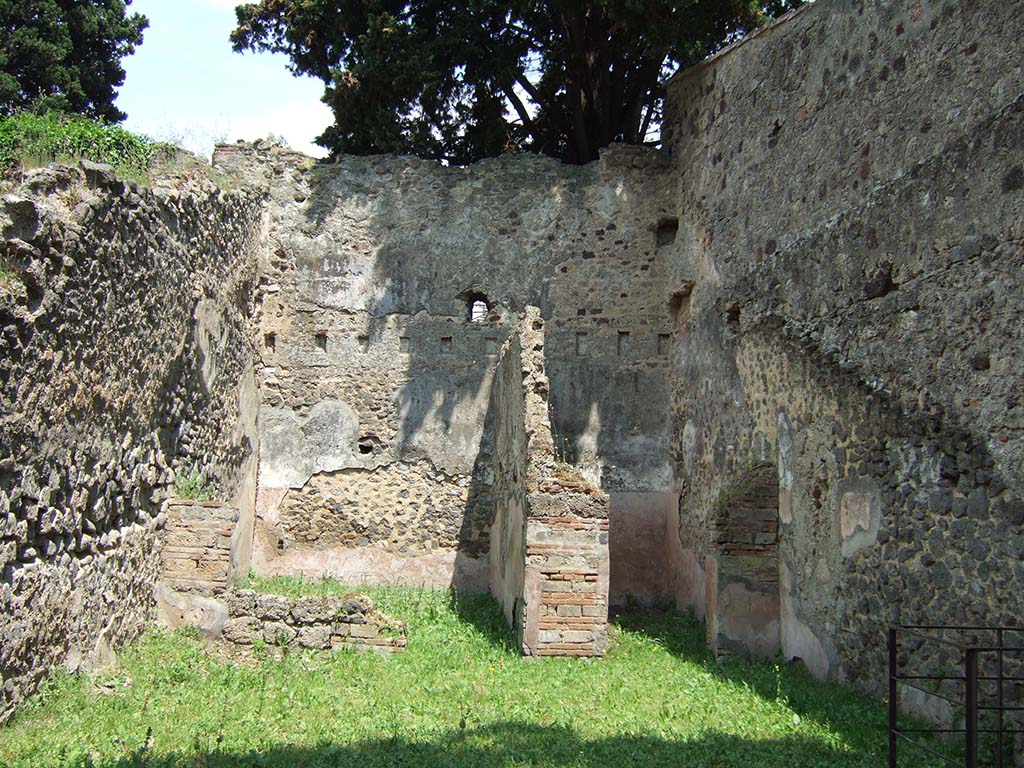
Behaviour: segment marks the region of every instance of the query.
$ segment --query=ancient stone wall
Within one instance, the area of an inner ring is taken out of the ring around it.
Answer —
[[[759,563],[730,583],[777,598],[779,644],[815,672],[877,689],[883,679],[886,622],[1012,623],[1023,612],[1024,428],[1021,270],[1024,265],[1024,54],[1024,5],[993,0],[820,0],[670,82],[663,152],[613,147],[587,167],[566,167],[536,156],[508,156],[457,169],[396,157],[349,157],[330,165],[262,144],[219,147],[214,161],[245,190],[228,193],[191,179],[168,180],[149,190],[120,183],[104,168],[37,170],[0,202],[0,504],[1,720],[54,662],[76,666],[136,633],[151,612],[160,506],[176,473],[194,467],[213,474],[239,512],[238,537],[253,544],[256,570],[364,581],[485,587],[492,544],[503,546],[495,587],[530,652],[601,653],[607,604],[609,535],[624,559],[665,562],[665,570],[623,567],[617,594],[655,599],[664,591],[719,621],[723,548],[740,529],[717,516],[752,467],[775,465],[778,482],[777,580]],[[539,308],[520,339],[510,339],[511,326],[530,304]],[[496,500],[508,528],[491,529]],[[756,619],[770,636],[771,611]]]
[[[638,492],[664,491],[672,484],[667,452],[667,358],[672,319],[663,294],[662,257],[675,232],[661,205],[665,162],[654,152],[625,148],[609,151],[600,162],[578,169],[534,156],[501,157],[466,168],[447,168],[405,157],[344,158],[337,164],[312,167],[308,159],[285,151],[242,145],[219,147],[214,159],[220,169],[269,190],[268,234],[261,281],[262,400],[259,512],[255,566],[261,573],[329,574],[348,580],[487,587],[489,527],[493,508],[493,376],[498,354],[514,318],[528,304],[539,306],[548,327],[546,343],[553,427],[561,456],[603,487]]]
[[[250,645],[255,642],[320,650],[337,650],[368,651],[385,654],[403,651],[407,644],[408,627],[405,622],[391,618],[377,610],[368,596],[353,593],[342,597],[327,597],[307,596],[297,598],[267,593],[258,593],[250,589],[231,590],[223,597],[230,617],[223,626],[221,640],[238,645]]]
[[[161,581],[170,589],[181,592],[220,593],[231,587],[239,573],[238,556],[242,531],[238,525],[240,511],[224,503],[171,499],[164,506],[166,520],[161,542]]]
[[[1019,34],[1024,15],[1020,3],[821,0],[671,82],[666,147],[671,151],[679,232],[670,254],[676,325],[673,349],[673,443],[679,500],[685,599],[704,611],[702,581],[711,548],[712,517],[720,494],[753,463],[771,460],[779,470],[781,643],[785,655],[801,657],[813,671],[878,689],[883,679],[886,622],[1012,623],[1021,613],[1024,422],[1018,361],[1024,349],[1021,325],[1024,203],[1024,74]]]
[[[522,328],[517,328],[503,347],[495,378],[493,396],[495,413],[494,436],[494,514],[490,530],[489,563],[490,570],[489,589],[501,605],[507,622],[515,630],[519,643],[523,641],[525,609],[523,603],[526,567],[526,529],[528,510],[531,441],[535,435],[539,443],[535,450],[552,453],[550,421],[547,414],[542,414],[542,423],[532,429],[527,420],[527,393],[524,368]]]
[[[499,601],[524,653],[539,656],[601,656],[606,646],[609,584],[607,495],[582,477],[577,469],[557,458],[549,414],[550,385],[545,370],[545,325],[537,308],[529,306],[502,351],[495,382],[494,400],[495,416],[495,513],[491,534],[491,591]]]
[[[225,496],[238,498],[244,471],[254,449],[253,372],[247,330],[256,275],[255,246],[261,223],[261,199],[251,192],[225,192],[197,179],[168,179],[152,189],[118,181],[106,167],[86,165],[85,170],[59,166],[27,172],[22,186],[8,190],[0,202],[4,279],[0,286],[0,575],[0,721],[34,688],[51,665],[86,666],[107,656],[111,647],[134,637],[151,617],[159,560],[156,531],[164,524],[161,503],[183,461],[217,479]]]

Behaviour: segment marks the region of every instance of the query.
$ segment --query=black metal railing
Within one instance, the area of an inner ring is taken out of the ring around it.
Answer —
[[[897,768],[897,750],[901,741],[953,765],[979,768],[979,736],[991,733],[995,738],[990,750],[992,762],[985,764],[1000,768],[1008,767],[1011,756],[1006,737],[1023,733],[1024,713],[1018,686],[1007,696],[1006,685],[1023,682],[1024,628],[1010,627],[935,625],[893,625],[888,629],[889,715],[889,768]],[[957,714],[962,710],[964,727],[900,727],[898,719],[900,685],[947,702]],[[912,638],[922,645],[929,643],[955,650],[958,664],[946,674],[919,674],[900,669],[900,638]],[[962,760],[913,738],[912,734],[934,734],[949,739],[954,735],[963,734]],[[1008,636],[1018,639],[1014,644],[1006,644]]]

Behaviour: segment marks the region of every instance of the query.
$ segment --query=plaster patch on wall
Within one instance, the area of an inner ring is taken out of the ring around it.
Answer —
[[[794,482],[793,463],[793,445],[792,428],[785,410],[780,409],[778,415],[778,471],[779,493],[779,517],[782,524],[789,524],[793,523],[792,502],[792,490]]]
[[[354,450],[359,433],[359,423],[356,414],[348,404],[339,400],[326,400],[315,405],[304,419],[289,409],[264,407],[261,417],[261,440],[260,485],[269,488],[301,488],[316,472],[328,472],[364,464]]]
[[[779,599],[777,594],[749,589],[747,585],[738,581],[733,581],[720,590],[717,596],[718,625],[717,650],[726,650],[768,659],[778,653],[780,646]]]
[[[694,551],[680,548],[678,531],[674,525],[670,535],[675,539],[670,544],[670,561],[673,573],[675,602],[677,607],[690,608],[701,620],[707,617],[707,599],[708,589],[706,585],[705,571]]]
[[[782,652],[787,659],[800,659],[811,673],[819,679],[826,680],[830,668],[829,657],[824,647],[812,630],[797,617],[793,603],[792,591],[793,583],[792,574],[785,562],[780,562],[780,594],[781,638]]]
[[[702,436],[700,428],[696,422],[692,420],[687,420],[684,427],[682,435],[683,459],[684,467],[688,476],[694,472],[702,447]]]
[[[958,722],[950,703],[943,699],[916,688],[900,684],[898,697],[901,710],[934,724],[953,728],[962,727],[962,722]]]
[[[877,541],[880,523],[880,505],[878,489],[871,484],[860,482],[841,489],[837,513],[837,525],[841,540],[841,549],[844,557],[849,557]]]
[[[197,346],[201,356],[201,373],[203,381],[208,390],[212,390],[217,378],[219,370],[218,360],[227,342],[229,330],[222,321],[223,308],[215,301],[205,298],[197,303],[194,313],[194,333]]]
[[[418,456],[427,457],[441,470],[450,474],[469,474],[481,449],[494,372],[492,362],[484,362],[477,372],[463,372],[453,380],[447,380],[447,376],[425,375],[413,376],[403,384],[395,397],[400,425],[396,441],[404,457]],[[462,337],[455,340],[461,343]]]

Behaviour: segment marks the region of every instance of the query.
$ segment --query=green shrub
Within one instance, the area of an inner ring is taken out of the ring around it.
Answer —
[[[216,482],[208,477],[197,467],[191,463],[183,462],[181,468],[176,475],[175,482],[175,494],[178,498],[197,501],[213,501],[220,495],[220,489]]]
[[[4,257],[0,256],[0,291],[8,291],[13,287],[17,280],[17,274],[13,268],[9,265]]]
[[[39,166],[52,162],[77,162],[82,158],[111,165],[123,176],[140,180],[146,180],[154,151],[154,143],[146,137],[134,134],[118,126],[109,125],[80,116],[51,113],[40,115],[29,112],[21,112],[12,116],[0,118],[0,171],[7,173],[20,169]]]

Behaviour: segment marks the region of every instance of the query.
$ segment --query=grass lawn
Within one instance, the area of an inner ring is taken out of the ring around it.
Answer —
[[[381,610],[410,623],[409,651],[394,656],[258,647],[245,654],[209,653],[194,636],[153,630],[120,655],[118,669],[94,679],[58,674],[0,735],[0,766],[231,766],[402,766],[436,768],[455,766],[564,767],[694,766],[724,768],[879,768],[885,765],[885,706],[846,688],[817,683],[800,666],[713,660],[704,648],[702,627],[696,620],[678,613],[638,612],[624,615],[614,624],[612,652],[603,660],[523,659],[513,650],[498,607],[488,596],[413,589],[366,589]],[[315,594],[344,592],[340,584],[271,580],[255,585],[267,592]],[[939,765],[907,751],[900,766]]]

